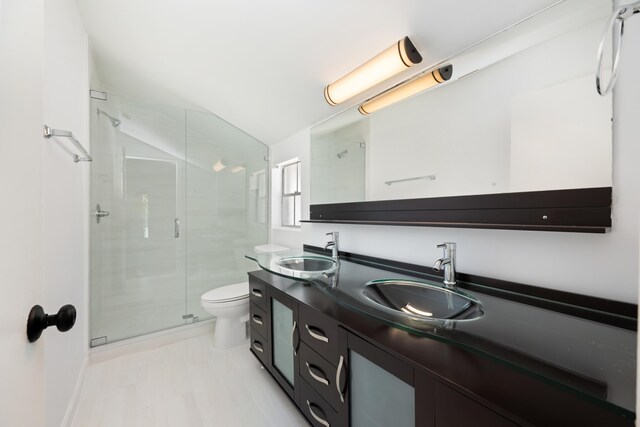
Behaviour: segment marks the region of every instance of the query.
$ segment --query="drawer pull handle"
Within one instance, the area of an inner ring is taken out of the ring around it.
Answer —
[[[322,425],[326,427],[330,427],[330,423],[325,419],[319,416],[313,411],[312,406],[312,405],[309,400],[306,400],[307,405],[310,413],[315,420]],[[318,405],[313,405],[316,406]]]
[[[257,289],[252,289],[252,294],[257,297],[262,298],[263,294],[261,293],[263,292]]]
[[[341,374],[344,364],[344,358],[341,354],[339,361],[338,367],[336,373],[336,383],[335,381],[336,386],[341,402],[344,403],[344,394],[341,389],[340,386],[340,378]]]
[[[309,364],[308,362],[305,362],[309,373],[312,378],[317,381],[327,386],[329,386],[329,382],[320,368],[314,365]],[[319,371],[323,376],[318,375],[313,372],[313,370],[315,370]]]
[[[329,341],[328,337],[319,329],[315,327],[311,326],[311,328],[308,324],[304,324],[310,336],[318,340],[323,342],[328,343]],[[314,331],[319,331],[317,332]]]
[[[291,334],[291,343],[293,350],[294,356],[297,356],[297,346],[294,340],[294,338],[296,331],[297,327],[297,323],[295,320],[293,323]]]
[[[261,343],[257,342],[259,341],[254,341],[253,344],[254,349],[255,349],[263,354],[264,350],[262,347]]]
[[[256,315],[253,315],[252,318],[253,322],[259,325],[263,325],[263,322],[260,316]]]

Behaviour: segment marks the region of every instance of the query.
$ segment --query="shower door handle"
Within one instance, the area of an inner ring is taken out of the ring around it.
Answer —
[[[180,234],[180,223],[178,218],[175,218],[174,221],[174,236],[175,238],[179,238]]]
[[[96,212],[92,213],[96,216],[96,220],[97,224],[100,224],[101,220],[101,218],[106,217],[110,215],[110,213],[111,212],[102,210],[100,204],[97,204],[96,207]]]

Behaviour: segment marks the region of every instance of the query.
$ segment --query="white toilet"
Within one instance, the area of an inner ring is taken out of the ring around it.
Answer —
[[[249,319],[249,286],[248,282],[243,282],[220,287],[207,292],[201,296],[201,305],[207,312],[216,317],[216,322],[214,334],[213,344],[216,348],[223,349],[235,347],[244,344],[247,338],[247,330],[246,323]],[[254,246],[255,253],[268,253],[279,252],[290,248],[272,244]]]
[[[220,287],[207,292],[201,296],[201,305],[206,311],[216,317],[216,322],[213,343],[214,347],[222,349],[230,348],[238,346],[242,344],[246,341],[246,323],[249,318],[249,286],[247,281],[241,283],[233,284]]]

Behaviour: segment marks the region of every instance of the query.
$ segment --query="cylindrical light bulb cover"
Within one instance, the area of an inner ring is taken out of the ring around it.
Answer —
[[[397,74],[416,64],[421,63],[422,57],[408,37],[405,37],[382,52],[364,64],[355,69],[338,80],[325,87],[324,94],[326,100],[331,106],[336,105]]]
[[[450,79],[452,75],[453,68],[451,64],[435,70],[415,79],[411,80],[377,96],[362,104],[357,110],[364,115],[369,114],[434,86]]]

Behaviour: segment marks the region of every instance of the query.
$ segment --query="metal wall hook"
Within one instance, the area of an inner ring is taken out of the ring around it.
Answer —
[[[61,307],[57,314],[53,315],[46,314],[40,305],[33,306],[28,316],[27,329],[27,339],[32,343],[38,340],[43,330],[50,326],[56,326],[59,331],[64,332],[68,331],[74,326],[76,318],[76,310],[74,306],[69,304]]]
[[[631,4],[622,6],[614,10],[606,26],[598,48],[597,56],[596,81],[596,88],[598,93],[603,96],[608,95],[613,89],[617,80],[620,60],[623,43],[624,27],[624,21],[635,14],[640,13],[640,1]],[[614,27],[617,28],[617,39],[615,44],[613,54],[614,56],[611,79],[603,91],[601,85],[602,75],[604,63],[603,59],[605,44],[609,34],[611,34]]]

